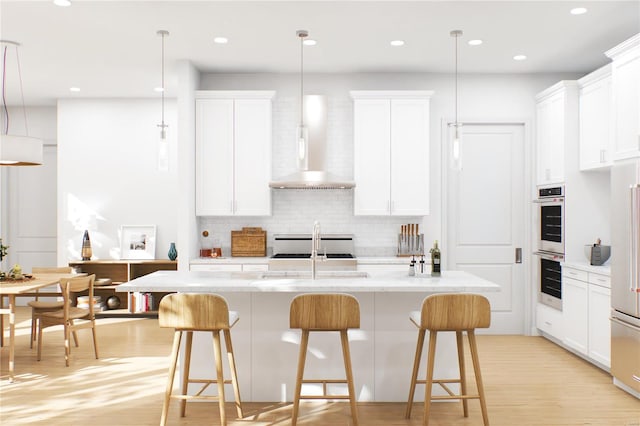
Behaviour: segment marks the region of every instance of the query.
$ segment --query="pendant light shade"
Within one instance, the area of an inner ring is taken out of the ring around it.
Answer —
[[[309,166],[308,157],[309,157],[308,130],[304,122],[304,54],[304,41],[307,36],[308,38],[308,31],[304,30],[299,30],[295,33],[300,40],[300,119],[296,130],[297,164],[298,170],[308,170]]]
[[[461,155],[461,129],[462,125],[458,119],[458,38],[462,36],[463,32],[460,30],[452,30],[449,35],[455,39],[455,92],[454,96],[455,114],[455,122],[449,125],[454,128],[452,130],[453,137],[451,143],[450,164],[452,169],[459,172],[462,168]]]
[[[0,137],[0,166],[24,166],[41,165],[43,161],[43,143],[41,139],[30,137],[28,133],[26,110],[24,103],[24,98],[22,81],[18,51],[19,43],[12,41],[4,40],[0,40],[2,60],[2,110],[3,128]],[[19,79],[20,89],[24,119],[24,135],[17,135],[9,133],[10,116],[6,102],[6,92],[8,61],[8,52],[10,47],[15,48],[15,53],[17,72]]]

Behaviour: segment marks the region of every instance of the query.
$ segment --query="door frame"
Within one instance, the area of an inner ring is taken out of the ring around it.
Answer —
[[[522,254],[524,274],[524,291],[523,322],[525,335],[537,335],[533,313],[535,308],[533,304],[537,299],[537,290],[532,281],[533,268],[532,253],[532,201],[535,197],[535,187],[532,174],[534,170],[535,156],[535,147],[533,143],[532,126],[531,119],[520,118],[501,119],[490,118],[483,119],[464,120],[460,121],[462,125],[523,125],[523,174],[524,188],[527,194],[523,198],[523,207],[524,217]],[[441,198],[441,232],[442,250],[445,256],[443,263],[443,268],[448,269],[448,259],[451,259],[451,247],[448,240],[449,230],[450,192],[449,171],[450,151],[447,145],[449,138],[449,123],[456,122],[448,117],[443,117],[440,122],[441,180],[442,193]]]

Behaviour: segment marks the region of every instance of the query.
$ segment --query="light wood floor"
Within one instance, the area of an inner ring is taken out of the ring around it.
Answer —
[[[8,384],[8,347],[1,348],[0,376],[0,425],[155,425],[159,422],[173,330],[160,329],[154,319],[101,319],[97,330],[101,359],[94,360],[89,330],[80,330],[80,348],[73,348],[70,368],[65,368],[61,329],[53,328],[46,330],[42,362],[36,362],[36,349],[29,350],[29,309],[18,307],[16,359],[17,383]],[[565,425],[640,426],[640,402],[612,385],[610,375],[540,337],[508,336],[479,336],[479,349],[491,425]],[[405,405],[400,403],[359,403],[361,425],[420,425],[422,418],[421,403],[415,403],[411,420],[404,420]],[[247,403],[245,407],[246,419],[235,420],[235,411],[229,403],[227,411],[230,425],[289,425],[291,404]],[[307,402],[302,404],[299,424],[316,425],[351,425],[348,403]],[[469,401],[470,417],[463,418],[461,405],[457,403],[436,403],[431,416],[431,425],[481,425],[482,421],[478,401]],[[186,418],[180,418],[176,400],[169,411],[169,425],[219,425],[217,403],[188,403]]]

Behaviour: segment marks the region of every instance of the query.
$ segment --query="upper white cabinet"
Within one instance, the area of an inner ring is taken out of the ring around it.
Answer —
[[[564,179],[565,145],[571,146],[573,141],[577,140],[579,127],[578,118],[578,86],[576,81],[562,81],[539,93],[536,97],[536,122],[537,160],[536,165],[537,185],[556,183],[562,183]]]
[[[640,156],[640,34],[638,34],[606,52],[606,55],[612,59],[612,83],[614,144],[614,160],[636,157]]]
[[[610,167],[612,163],[612,133],[613,129],[611,125],[612,117],[611,107],[612,103],[611,64],[607,65],[578,80],[580,90],[579,94],[580,146],[580,170],[590,170]]]
[[[414,216],[429,214],[430,131],[430,98],[433,91],[352,91],[351,95],[354,100],[354,176],[356,184],[354,191],[354,215],[391,215]]]
[[[197,91],[196,96],[196,214],[202,216],[224,216],[235,215],[258,216],[271,214],[271,191],[268,184],[271,179],[272,101],[274,91],[233,92],[229,91]]]

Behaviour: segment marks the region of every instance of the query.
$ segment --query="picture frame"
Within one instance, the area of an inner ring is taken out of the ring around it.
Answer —
[[[120,238],[121,259],[155,259],[156,233],[156,225],[121,225]]]

